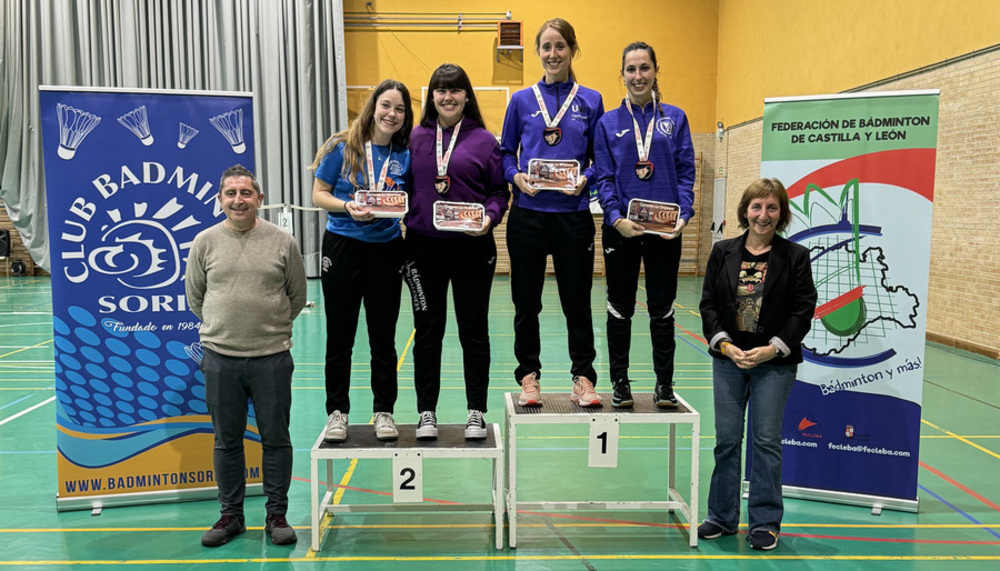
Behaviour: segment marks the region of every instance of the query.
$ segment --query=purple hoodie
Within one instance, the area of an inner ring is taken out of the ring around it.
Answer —
[[[439,200],[458,202],[472,202],[484,205],[486,215],[491,217],[493,229],[500,223],[507,208],[510,196],[509,189],[501,171],[501,151],[494,135],[470,119],[463,118],[459,130],[459,137],[449,162],[447,173],[450,178],[450,188],[446,195],[439,195],[434,186],[434,182],[437,175],[436,156],[436,123],[423,123],[414,127],[410,137],[411,181],[406,186],[410,193],[409,211],[404,220],[407,231],[425,236],[441,238],[460,238],[469,236],[461,232],[442,232],[433,227],[434,203]],[[454,128],[443,128],[443,152],[447,152]]]

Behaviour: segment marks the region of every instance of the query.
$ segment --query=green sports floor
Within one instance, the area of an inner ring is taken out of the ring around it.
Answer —
[[[89,511],[56,512],[56,441],[50,283],[47,278],[0,278],[0,569],[303,569],[400,570],[541,569],[566,570],[701,569],[903,569],[907,570],[1000,569],[1000,363],[938,345],[927,344],[921,432],[918,514],[884,510],[878,517],[865,508],[788,498],[779,548],[769,552],[751,552],[741,534],[688,547],[686,522],[677,515],[651,511],[525,512],[518,515],[518,549],[495,550],[491,514],[420,513],[344,514],[325,522],[326,535],[320,552],[310,551],[310,449],[324,424],[323,383],[324,322],[319,280],[310,280],[310,297],[317,307],[307,308],[295,323],[293,354],[296,362],[292,427],[295,461],[288,517],[300,538],[295,546],[272,546],[263,534],[264,498],[252,496],[246,503],[248,532],[221,548],[202,548],[199,536],[218,518],[215,500],[103,509],[96,517]],[[520,429],[518,439],[518,502],[573,500],[650,500],[664,497],[667,431],[665,425],[622,425],[617,469],[587,469],[587,426],[555,425]],[[700,278],[681,278],[677,306],[676,386],[679,394],[701,413],[699,514],[704,514],[712,462],[713,428],[710,368],[697,312]],[[491,501],[488,459],[425,461],[423,494],[428,501],[482,503]],[[496,278],[491,312],[492,376],[488,422],[503,424],[504,393],[513,391],[512,309],[507,278]],[[552,279],[546,285],[543,315],[543,393],[569,390],[565,330]],[[347,504],[384,503],[392,488],[390,460],[358,460],[334,479],[343,492],[335,501]],[[460,350],[454,326],[450,322],[445,347],[439,423],[465,423]],[[398,424],[416,422],[410,351],[412,322],[406,302],[398,325],[400,395],[395,414]],[[371,421],[366,341],[354,353],[351,423]],[[631,374],[635,391],[651,391],[654,379],[649,362],[648,329],[637,312]],[[596,279],[593,294],[600,374],[606,374],[603,281]],[[680,427],[677,448],[678,487],[687,498],[691,432]],[[608,391],[606,375],[597,386],[599,391]]]

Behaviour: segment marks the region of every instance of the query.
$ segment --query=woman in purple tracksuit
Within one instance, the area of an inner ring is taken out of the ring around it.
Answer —
[[[652,46],[636,41],[624,48],[621,71],[628,94],[620,107],[605,114],[599,122],[595,139],[595,163],[597,192],[605,214],[602,234],[608,294],[607,311],[607,332],[611,381],[613,386],[612,405],[616,407],[632,406],[633,402],[628,375],[632,317],[635,309],[640,262],[644,262],[654,372],[656,376],[654,399],[659,407],[677,407],[677,401],[673,391],[673,367],[675,349],[673,304],[677,288],[677,275],[681,253],[681,231],[693,215],[694,153],[686,115],[681,109],[661,102],[657,84],[658,67]],[[679,204],[680,208],[676,230],[668,235],[644,234],[642,225],[627,218],[628,202],[635,198]]]
[[[545,278],[546,256],[552,255],[562,310],[566,318],[573,385],[571,399],[582,406],[601,406],[600,398],[595,392],[596,372],[592,364],[596,356],[591,312],[594,224],[589,208],[589,181],[593,180],[593,143],[597,122],[604,110],[601,95],[596,91],[577,85],[570,61],[579,52],[575,32],[566,20],[555,18],[544,23],[536,36],[536,51],[546,73],[536,85],[513,94],[506,113],[501,144],[505,180],[513,184],[513,202],[507,228],[507,242],[511,266],[511,287],[514,306],[515,356],[518,362],[514,376],[523,389],[518,401],[521,406],[537,406],[541,404],[539,379],[541,374],[539,316]],[[567,191],[533,189],[529,183],[528,164],[531,159],[576,160],[580,163],[581,175],[575,188]]]
[[[463,356],[468,415],[465,436],[470,439],[481,439],[487,436],[483,414],[487,411],[490,359],[488,323],[489,301],[497,252],[492,229],[502,221],[511,194],[502,174],[500,149],[494,136],[485,127],[469,77],[460,66],[444,63],[433,72],[428,88],[433,98],[427,100],[420,124],[413,129],[410,140],[411,171],[409,211],[405,219],[407,260],[403,273],[411,293],[415,326],[414,350],[414,379],[420,416],[416,432],[417,439],[437,438],[436,408],[440,390],[442,342],[445,331],[448,287],[451,282],[454,307]],[[434,227],[434,204],[439,201],[475,203],[485,206],[481,229],[465,232],[441,231]]]

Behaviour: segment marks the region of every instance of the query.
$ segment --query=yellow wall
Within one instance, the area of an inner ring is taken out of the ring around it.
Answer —
[[[549,2],[526,0],[487,1],[469,0],[459,3],[441,0],[374,0],[375,12],[462,12],[472,16],[476,12],[512,12],[513,19],[523,22],[524,53],[497,59],[495,27],[487,31],[402,28],[345,29],[347,76],[349,85],[373,85],[390,76],[407,84],[418,107],[421,86],[426,84],[434,68],[445,62],[457,63],[466,70],[475,86],[510,87],[511,93],[537,81],[543,72],[534,50],[534,38],[542,22],[553,17],[564,17],[574,26],[582,53],[572,65],[580,83],[603,93],[605,108],[618,106],[625,92],[620,79],[621,53],[625,45],[636,40],[646,41],[657,51],[663,99],[686,110],[694,132],[707,132],[715,130],[718,0],[658,0],[642,4],[641,10],[607,10],[615,5],[607,1]],[[502,126],[504,101],[496,94],[484,94],[479,97],[489,129],[498,134]],[[367,1],[344,0],[344,12],[365,12]],[[365,94],[349,92],[349,107],[353,115]]]
[[[764,97],[836,93],[890,77],[985,47],[1000,43],[1000,2],[992,0],[721,0],[718,38],[718,118],[728,126],[762,116]]]

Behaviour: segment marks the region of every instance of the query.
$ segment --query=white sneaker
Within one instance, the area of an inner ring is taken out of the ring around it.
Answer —
[[[436,439],[438,436],[438,431],[435,412],[429,411],[424,411],[420,413],[420,418],[415,433],[416,439]]]
[[[487,431],[483,413],[478,410],[469,410],[468,420],[465,430],[465,438],[472,440],[481,440],[487,438]]]
[[[341,442],[347,440],[348,416],[342,413],[338,410],[330,414],[325,427],[324,441]]]
[[[378,440],[394,440],[398,438],[398,431],[391,413],[385,412],[375,412],[374,417],[375,435]]]

